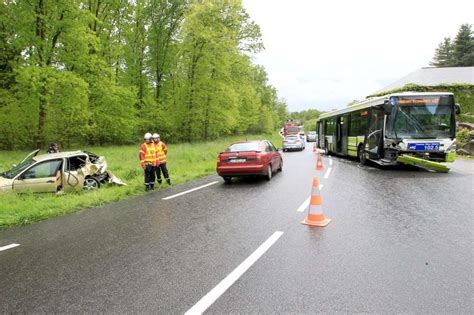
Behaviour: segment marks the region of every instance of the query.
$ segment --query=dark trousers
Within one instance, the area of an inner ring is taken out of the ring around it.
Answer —
[[[169,176],[168,171],[165,163],[162,164],[158,165],[155,169],[157,181],[160,182],[162,181],[161,176],[161,171],[163,174],[163,178],[164,176],[165,180],[169,179]]]
[[[153,185],[154,185],[155,179],[155,173],[154,168],[151,164],[147,164],[145,167],[144,172],[145,180],[145,184],[147,187]]]

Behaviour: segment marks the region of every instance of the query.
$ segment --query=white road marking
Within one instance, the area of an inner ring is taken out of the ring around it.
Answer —
[[[16,244],[14,243],[6,246],[0,247],[0,251],[2,251],[10,249],[15,247],[20,246],[20,244]]]
[[[311,196],[307,198],[296,211],[299,212],[304,212],[308,207],[310,203]],[[319,190],[322,190],[323,186],[322,184],[319,184]]]
[[[217,183],[218,183],[218,181],[214,181],[214,182],[209,183],[183,192],[170,196],[161,199],[163,200],[167,200],[180,196],[184,195],[197,190],[213,185]]]
[[[324,177],[326,180],[329,176],[331,172],[332,168],[330,167],[329,167],[324,176]]]
[[[308,207],[310,202],[310,198],[312,197],[308,197],[301,205],[296,211],[299,212],[304,212]]]
[[[332,158],[330,158],[329,163],[330,166],[332,166],[333,162]]]
[[[218,284],[189,310],[184,315],[201,314],[205,311],[236,281],[269,249],[281,236],[285,232],[277,231],[272,235],[266,241],[236,268],[225,278]]]

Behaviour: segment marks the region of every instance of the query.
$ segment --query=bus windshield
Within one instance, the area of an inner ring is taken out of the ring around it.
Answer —
[[[430,101],[423,102],[399,102],[390,116],[387,121],[387,125],[386,136],[390,138],[407,139],[435,139],[448,138],[452,136],[452,117],[454,109],[452,105],[440,105]]]

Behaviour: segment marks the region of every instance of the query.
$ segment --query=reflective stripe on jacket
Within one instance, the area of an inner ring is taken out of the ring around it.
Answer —
[[[163,164],[166,163],[166,159],[167,147],[162,141],[159,142],[155,144],[156,148],[156,152],[158,161],[159,164]]]
[[[147,144],[149,143],[143,143],[140,147],[140,162],[142,167],[145,167],[146,164],[151,164],[154,166],[158,165],[157,164],[157,158],[155,145],[153,143]]]

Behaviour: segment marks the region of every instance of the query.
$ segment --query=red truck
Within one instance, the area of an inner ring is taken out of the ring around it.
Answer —
[[[299,134],[300,129],[298,121],[297,121],[290,119],[291,120],[287,120],[282,130],[283,136],[286,136],[294,134]]]

